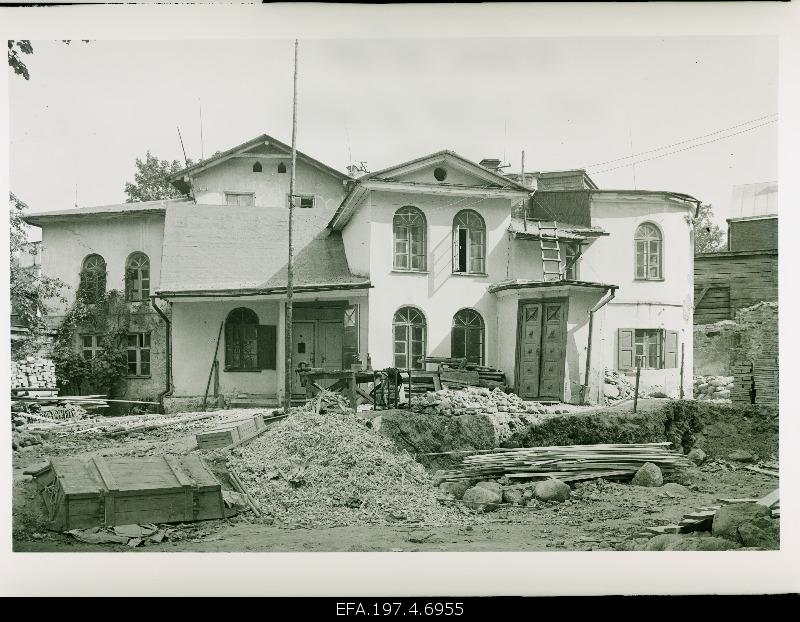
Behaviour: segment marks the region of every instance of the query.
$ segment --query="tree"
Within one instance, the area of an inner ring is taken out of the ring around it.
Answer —
[[[29,40],[8,40],[8,63],[16,75],[20,75],[26,80],[30,80],[30,75],[26,65],[22,59],[24,55],[29,55],[33,53],[33,48]],[[68,45],[71,43],[71,40],[63,40],[62,42]],[[90,40],[83,40],[84,43],[88,43]]]
[[[134,178],[134,183],[126,182],[124,191],[127,196],[126,202],[152,201],[177,198],[184,196],[166,180],[168,176],[183,169],[186,166],[177,160],[170,162],[166,160],[160,160],[151,154],[148,149],[144,160],[137,158],[135,163],[136,171]],[[188,160],[190,166],[192,161]]]
[[[697,218],[695,220],[695,252],[713,252],[721,250],[723,238],[723,233],[719,226],[713,222],[713,207],[709,204],[702,204],[699,209]]]
[[[66,302],[60,290],[65,286],[61,280],[39,274],[30,268],[22,265],[20,261],[21,255],[33,249],[33,244],[29,241],[24,220],[24,210],[28,207],[11,192],[9,201],[10,213],[10,293],[12,312],[28,330],[31,338],[38,338],[46,328],[44,317],[48,309],[48,303],[54,300]]]

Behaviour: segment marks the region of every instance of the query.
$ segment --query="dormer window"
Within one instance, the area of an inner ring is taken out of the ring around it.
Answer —
[[[255,163],[252,168],[253,173],[261,173],[263,169],[262,170],[262,166],[260,162],[255,162]]]
[[[287,168],[285,164],[285,163],[282,162],[278,164],[277,171],[279,174],[283,174],[287,172]]]

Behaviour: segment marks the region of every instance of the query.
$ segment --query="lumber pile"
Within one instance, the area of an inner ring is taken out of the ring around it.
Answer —
[[[18,389],[25,389],[54,390],[56,386],[55,364],[49,359],[41,357],[28,356],[24,360],[11,362],[10,377],[11,375],[11,388]]]
[[[753,378],[755,393],[755,403],[760,404],[774,406],[778,406],[778,362],[777,357],[756,357],[753,363]]]
[[[510,480],[535,480],[552,478],[567,482],[599,478],[618,479],[629,479],[647,462],[653,463],[666,473],[679,469],[691,467],[692,463],[681,453],[669,450],[667,442],[642,444],[606,444],[539,447],[497,450],[491,453],[480,453],[464,457],[461,467],[441,472],[442,481],[454,481],[474,479],[485,480],[504,476]]]

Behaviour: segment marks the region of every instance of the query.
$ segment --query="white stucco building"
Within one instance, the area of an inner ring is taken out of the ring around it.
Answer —
[[[641,363],[643,381],[677,396],[682,372],[686,392],[692,387],[693,220],[698,201],[678,193],[598,189],[583,171],[533,173],[522,179],[502,175],[494,160],[475,163],[446,150],[354,179],[302,154],[298,154],[294,240],[296,257],[292,347],[294,362],[330,369],[349,369],[353,364],[422,369],[424,357],[460,357],[502,370],[508,385],[525,398],[598,402],[605,368],[629,370]],[[206,390],[216,349],[221,364],[214,377],[220,393],[235,401],[242,393],[276,404],[283,398],[288,203],[289,147],[264,135],[175,174],[170,181],[195,200],[85,208],[29,216],[28,221],[43,228],[43,271],[75,284],[89,257],[102,256],[110,285],[130,274],[131,257],[149,259],[147,301],[165,314],[151,329],[149,382],[133,374],[130,381],[161,395],[170,409],[193,407]],[[558,246],[559,262],[543,262],[542,246]],[[559,241],[540,240],[553,234],[552,222]]]

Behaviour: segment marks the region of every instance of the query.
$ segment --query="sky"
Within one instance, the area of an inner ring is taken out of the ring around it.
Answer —
[[[374,171],[445,148],[477,161],[487,157],[503,158],[518,173],[523,149],[526,171],[586,168],[601,189],[630,188],[684,192],[713,205],[716,220],[724,227],[733,185],[777,180],[777,139],[778,73],[778,39],[770,37],[691,37],[401,39],[387,40],[301,40],[299,50],[298,149],[342,171],[349,162],[364,162]],[[197,160],[201,156],[200,109],[202,105],[203,154],[207,157],[265,133],[289,144],[291,138],[292,42],[271,40],[200,41],[96,41],[71,43],[33,41],[34,53],[25,59],[32,78],[28,82],[9,71],[11,188],[34,212],[72,208],[82,206],[124,202],[124,182],[133,180],[135,159],[149,150],[162,159],[183,159],[177,128],[181,130],[188,157]],[[672,149],[653,151],[678,142]]]

